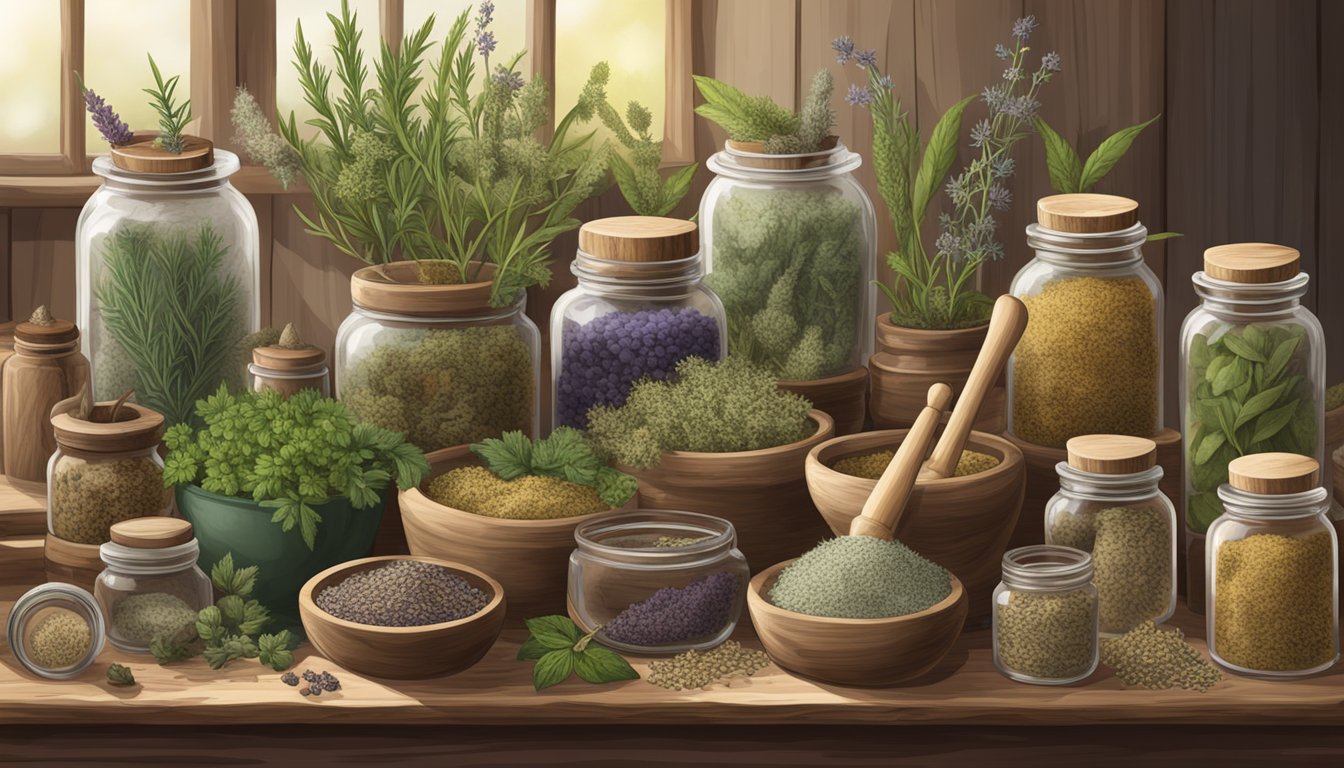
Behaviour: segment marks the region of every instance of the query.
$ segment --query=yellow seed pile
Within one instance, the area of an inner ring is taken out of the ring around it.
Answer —
[[[878,479],[894,457],[894,451],[882,450],[873,453],[841,459],[833,464],[833,469],[844,474],[869,479]],[[988,454],[967,450],[962,452],[954,472],[956,478],[980,473],[996,467],[1000,462],[998,458]]]
[[[609,509],[592,486],[580,485],[558,478],[542,476],[525,476],[505,481],[483,467],[473,466],[454,469],[432,480],[425,491],[429,498],[445,506],[488,517],[532,520],[555,519],[589,514]]]
[[[691,650],[671,658],[652,661],[647,681],[654,685],[671,690],[706,689],[715,684],[722,683],[730,685],[736,680],[747,678],[770,664],[766,653],[743,648],[738,642],[730,640],[711,650],[702,652]]]
[[[42,619],[33,630],[30,641],[26,644],[27,655],[41,668],[52,670],[68,667],[80,661],[88,653],[92,640],[91,628],[84,619],[68,611],[58,611]]]
[[[1005,666],[1023,675],[1049,680],[1063,680],[1078,677],[1088,672],[1096,658],[1097,644],[1094,621],[1095,597],[1082,589],[1063,593],[1016,591],[1007,596],[1007,602],[996,605],[995,641],[998,659]]]
[[[1119,507],[1100,510],[1094,517],[1086,514],[1060,514],[1051,523],[1049,542],[1092,552],[1094,565],[1093,583],[1098,592],[1100,631],[1110,633],[1125,632],[1146,620],[1163,618],[1171,607],[1174,574],[1171,561],[1174,534],[1164,510],[1146,507]]]
[[[1216,588],[1213,650],[1226,662],[1244,668],[1262,671],[1293,671],[1310,669],[1330,661],[1336,653],[1334,605],[1333,553],[1329,533],[1321,532],[1301,539],[1275,534],[1253,534],[1244,539],[1222,543],[1216,552]]]
[[[686,547],[704,540],[706,537],[682,537],[668,536],[664,535],[657,538],[652,544],[653,548],[665,549]]]
[[[1179,629],[1161,630],[1150,620],[1119,637],[1102,639],[1100,650],[1102,663],[1113,669],[1120,680],[1127,685],[1155,690],[1175,688],[1205,692],[1221,679],[1220,671],[1202,656],[1199,651],[1185,641],[1183,633]]]
[[[1063,448],[1069,438],[1084,434],[1152,435],[1157,429],[1159,401],[1159,340],[1156,325],[1157,308],[1149,287],[1139,278],[1108,279],[1089,277],[1070,277],[1049,281],[1038,294],[1022,298],[1031,319],[1014,352],[1012,414],[1014,435],[1023,440],[1042,446]]]
[[[51,489],[51,533],[69,542],[94,545],[108,542],[110,525],[124,520],[161,513],[169,504],[171,491],[164,488],[162,469],[148,457],[89,464],[79,461],[59,462],[53,473]]]

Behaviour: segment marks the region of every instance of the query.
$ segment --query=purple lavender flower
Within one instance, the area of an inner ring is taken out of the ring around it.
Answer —
[[[493,13],[495,9],[494,3],[489,0],[483,0],[478,7],[478,14],[476,21],[478,29],[483,29],[489,25],[493,19]]]
[[[981,98],[986,104],[991,113],[997,112],[1002,109],[1007,98],[1007,91],[1003,84],[998,84],[991,86],[986,86],[982,91]]]
[[[862,67],[873,69],[877,68],[877,55],[875,49],[867,49],[869,50],[860,51],[854,54],[855,61]]]
[[[1012,55],[1008,48],[1002,44],[996,44],[994,50],[995,55],[1000,59],[1004,60],[1008,59]]]
[[[121,146],[129,143],[133,140],[133,135],[129,127],[119,116],[105,100],[90,89],[84,88],[83,92],[86,108],[92,117],[95,126],[103,138],[112,146]]]
[[[971,142],[973,147],[980,147],[992,137],[992,129],[989,121],[985,119],[981,119],[970,131]]]
[[[1011,177],[1015,171],[1015,159],[1002,155],[993,160],[991,164],[991,172],[994,178],[1001,179]]]
[[[846,102],[852,106],[866,106],[872,104],[876,96],[867,85],[862,86],[851,84],[846,95]]]
[[[505,86],[513,91],[517,91],[524,87],[525,83],[523,76],[519,73],[508,69],[502,65],[497,65],[495,71],[492,75],[493,80],[497,83]]]
[[[1012,36],[1020,42],[1026,42],[1038,25],[1034,15],[1030,15],[1019,19],[1013,24],[1012,31]]]
[[[1029,120],[1034,119],[1040,106],[1039,102],[1026,96],[1017,96],[1019,97],[1010,98],[1003,104],[1003,111],[1013,117],[1022,120]]]
[[[1061,56],[1056,52],[1052,51],[1042,56],[1041,65],[1042,70],[1050,72],[1056,72],[1061,71],[1062,67]]]
[[[742,580],[736,573],[718,571],[683,587],[658,589],[651,597],[628,607],[603,627],[602,632],[610,640],[631,646],[654,647],[701,638],[709,638],[723,631],[734,619],[734,611],[738,609]]]
[[[492,31],[478,31],[475,41],[477,50],[487,62],[490,54],[495,50],[496,41]]]
[[[1005,69],[1003,73],[1003,80],[1010,82],[1015,82],[1022,79],[1023,75],[1022,71],[1020,67],[1013,66]]]
[[[883,75],[877,79],[877,84],[881,89],[890,90],[894,88],[894,84],[890,75]]]
[[[835,39],[832,43],[832,49],[836,52],[838,64],[846,64],[850,59],[855,57],[855,49],[854,42],[850,36],[845,35]]]
[[[1012,199],[1012,194],[1007,188],[995,183],[990,189],[988,193],[988,199],[991,206],[997,210],[1007,210],[1011,207]]]

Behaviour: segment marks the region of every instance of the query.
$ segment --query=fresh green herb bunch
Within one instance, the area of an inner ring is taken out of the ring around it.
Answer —
[[[142,90],[151,97],[151,106],[158,115],[160,131],[155,143],[167,151],[180,154],[184,148],[184,132],[188,123],[192,120],[189,99],[177,104],[175,90],[181,75],[175,75],[165,80],[151,54],[148,58],[155,81],[155,87]]]
[[[592,685],[619,681],[639,679],[639,675],[621,655],[594,640],[601,626],[584,635],[568,616],[553,615],[525,620],[530,634],[517,653],[518,661],[536,660],[533,670],[534,689],[538,691],[565,681],[575,674]]]
[[[622,195],[635,213],[644,216],[665,216],[672,212],[688,192],[698,164],[693,163],[674,172],[664,179],[659,170],[662,158],[661,143],[653,139],[650,132],[652,119],[650,111],[636,101],[630,101],[624,121],[612,105],[603,100],[598,106],[598,115],[629,155],[628,161],[618,153],[611,154],[611,169]]]
[[[767,96],[749,96],[736,87],[710,77],[695,75],[694,80],[705,102],[696,107],[696,113],[714,122],[727,131],[731,140],[743,142],[760,142],[766,154],[802,154],[817,151],[831,132],[836,115],[830,105],[833,83],[830,71],[823,69],[815,74],[800,114],[795,114],[777,104]]]
[[[169,450],[164,473],[166,486],[196,484],[208,492],[251,499],[275,511],[272,519],[287,532],[298,526],[305,542],[312,550],[321,517],[314,508],[335,497],[345,497],[358,509],[371,509],[379,503],[379,493],[394,478],[401,489],[416,487],[430,469],[423,453],[399,434],[358,422],[344,404],[307,389],[286,398],[277,391],[230,393],[222,386],[213,396],[197,403],[197,413],[205,425],[198,432],[183,423],[168,429],[163,441]]]
[[[776,379],[768,372],[740,358],[731,357],[714,365],[694,356],[679,363],[675,380],[642,380],[634,385],[624,406],[597,406],[589,411],[589,438],[600,454],[628,467],[647,468],[658,464],[664,451],[733,452],[756,450],[800,441],[813,433],[814,427],[807,415],[812,404],[799,395],[778,390]]]
[[[530,475],[560,478],[572,483],[596,488],[599,496],[611,509],[622,506],[636,493],[637,483],[634,478],[607,465],[580,431],[571,427],[556,428],[549,437],[533,441],[519,431],[506,432],[499,438],[490,438],[471,445],[471,451],[483,459],[492,473],[506,481]]]

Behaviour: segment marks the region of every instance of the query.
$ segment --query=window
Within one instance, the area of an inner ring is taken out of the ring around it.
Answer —
[[[650,132],[655,141],[662,136],[665,110],[666,73],[664,52],[666,40],[666,3],[662,0],[562,0],[557,4],[555,21],[556,121],[576,101],[593,65],[605,60],[611,67],[611,75],[607,89],[608,100],[624,118],[629,101],[637,101],[650,110],[653,120]],[[598,126],[598,136],[610,135],[605,126]]]
[[[305,39],[313,50],[315,60],[330,70],[335,66],[335,58],[331,50],[335,37],[327,14],[340,12],[340,0],[276,0],[276,14],[275,89],[277,118],[287,121],[291,111],[302,136],[309,137],[316,136],[319,130],[305,123],[317,115],[306,102],[293,65],[297,25],[301,24]],[[376,77],[373,67],[380,49],[378,0],[350,0],[350,7],[362,32],[360,47],[369,65],[369,81]],[[262,104],[263,110],[269,111],[269,105]],[[331,80],[338,82],[334,72]]]
[[[0,145],[6,153],[33,155],[57,155],[60,151],[60,110],[61,9],[58,3],[10,2],[6,8],[6,21],[0,28],[0,77],[6,85],[0,91],[0,113],[5,116],[0,125]]]

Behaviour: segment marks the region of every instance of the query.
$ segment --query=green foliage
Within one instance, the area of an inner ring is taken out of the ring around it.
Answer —
[[[777,104],[767,96],[749,96],[736,87],[710,77],[695,75],[694,80],[705,102],[696,107],[696,113],[723,127],[733,141],[762,142],[764,152],[771,154],[800,154],[816,151],[823,140],[830,136],[836,115],[830,105],[833,83],[829,70],[821,69],[814,77],[800,114],[795,114]]]
[[[150,105],[158,116],[160,131],[155,143],[171,153],[181,153],[184,148],[184,139],[183,132],[192,118],[189,99],[177,105],[175,92],[180,76],[176,74],[165,81],[151,54],[148,59],[155,81],[155,88],[141,89],[151,97]]]
[[[799,395],[782,391],[771,374],[741,358],[731,357],[714,365],[694,356],[678,363],[676,379],[661,381],[644,379],[634,385],[623,407],[597,406],[589,411],[589,439],[601,454],[618,463],[642,469],[658,464],[664,451],[735,452],[755,450],[792,443],[808,437],[815,429],[807,414],[812,405]]]
[[[241,285],[224,267],[223,260],[228,252],[220,236],[208,222],[193,234],[146,224],[129,223],[103,239],[103,273],[95,289],[103,323],[116,346],[134,364],[134,380],[127,384],[135,389],[138,402],[163,414],[169,425],[189,422],[196,402],[225,382],[238,382],[237,346],[247,330]]]
[[[378,503],[378,494],[394,476],[401,489],[417,486],[430,469],[421,451],[397,433],[359,422],[343,403],[322,396],[315,390],[303,390],[286,398],[276,391],[231,394],[223,386],[213,395],[197,404],[197,413],[205,425],[198,432],[183,423],[168,429],[163,441],[169,450],[163,475],[167,486],[194,484],[209,492],[251,499],[274,511],[272,519],[286,532],[298,527],[307,546],[313,549],[320,516],[314,508],[336,497],[345,497],[358,509],[371,509]]]
[[[108,668],[106,672],[106,677],[109,684],[114,686],[123,687],[135,685],[136,681],[132,672],[129,668],[124,665],[117,663],[113,663]]]
[[[607,465],[580,431],[571,427],[562,426],[555,429],[549,437],[533,441],[518,431],[505,432],[501,438],[490,438],[470,446],[471,450],[483,459],[492,473],[506,481],[529,475],[555,477],[577,484],[596,488],[599,496],[610,508],[620,507],[633,497],[638,487],[634,478]]]
[[[1344,406],[1344,382],[1340,382],[1327,389],[1325,396],[1325,410],[1330,411]]]
[[[233,140],[249,159],[266,167],[286,190],[301,173],[297,154],[280,136],[273,131],[270,122],[255,98],[245,86],[239,86],[229,115],[234,129]]]
[[[611,155],[611,169],[622,195],[635,213],[644,216],[666,216],[672,212],[688,192],[698,164],[692,164],[679,169],[664,179],[660,173],[661,155],[661,143],[651,139],[651,115],[647,108],[633,101],[628,104],[625,121],[608,102],[604,101],[598,105],[598,116],[625,149],[629,157],[628,161],[616,152]]]
[[[589,684],[598,684],[638,679],[639,675],[621,655],[593,640],[599,628],[582,636],[577,625],[566,616],[553,615],[526,620],[530,635],[520,648],[517,659],[537,661],[533,669],[534,688],[538,691],[563,682],[576,673]]]

